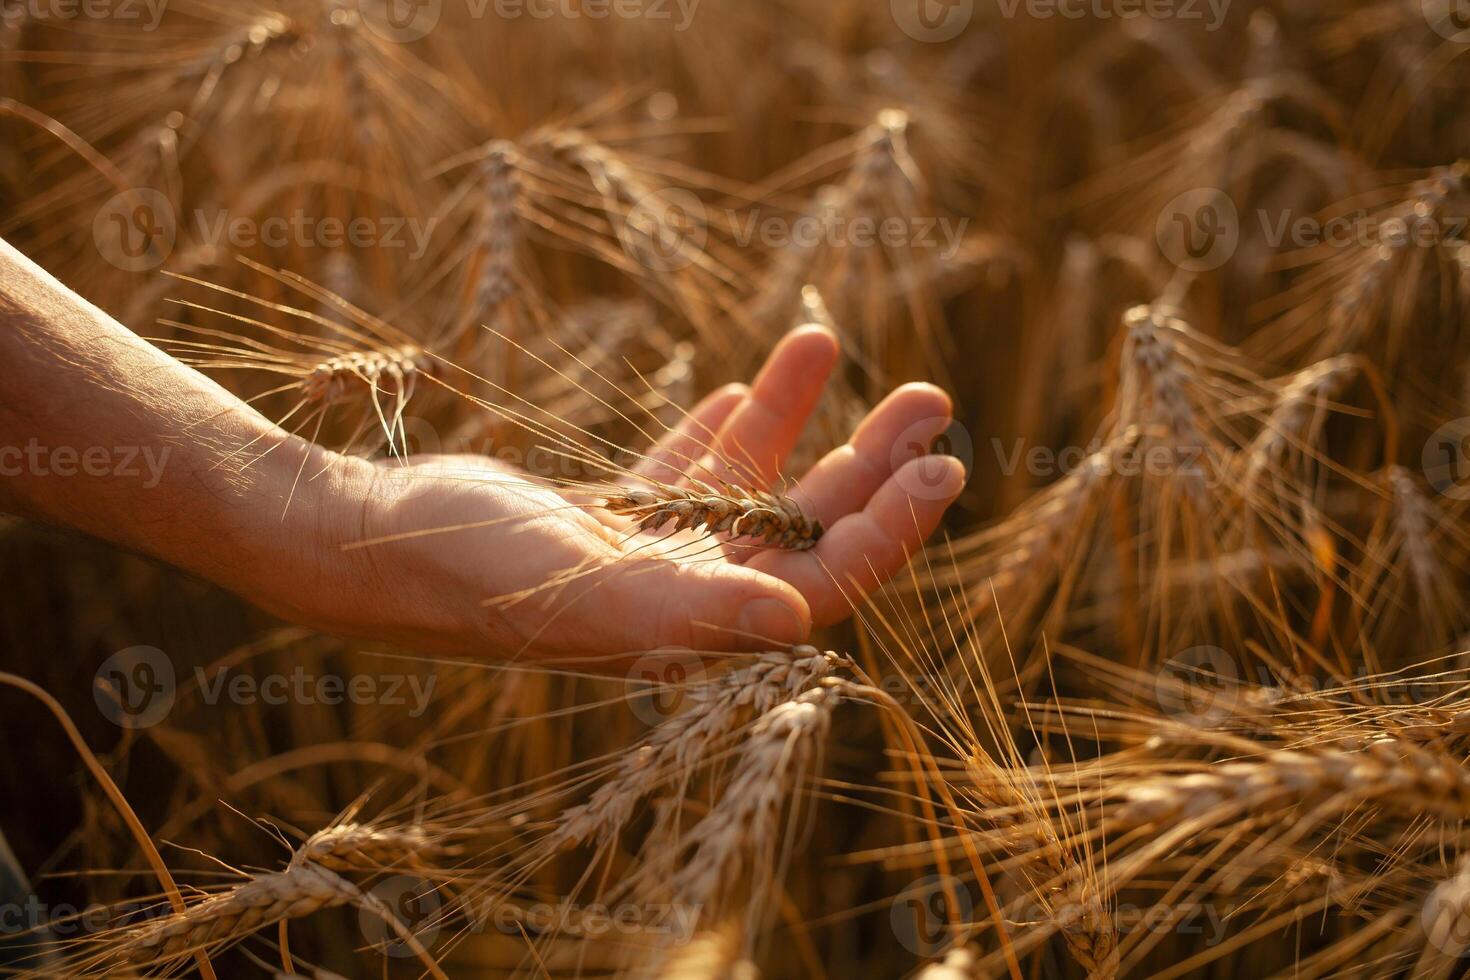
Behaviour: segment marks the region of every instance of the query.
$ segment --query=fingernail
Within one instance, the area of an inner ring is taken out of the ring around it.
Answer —
[[[779,599],[761,598],[752,601],[743,606],[738,618],[738,626],[743,634],[768,641],[775,645],[786,645],[798,642],[806,637],[805,623],[794,608]]]

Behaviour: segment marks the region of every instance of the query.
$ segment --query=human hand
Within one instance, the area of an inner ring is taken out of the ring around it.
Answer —
[[[341,633],[390,638],[418,648],[479,655],[601,658],[671,646],[728,651],[781,647],[804,640],[814,625],[830,625],[851,615],[853,604],[903,566],[963,487],[964,467],[954,458],[919,455],[949,425],[950,399],[934,386],[914,384],[899,388],[865,418],[848,443],[824,457],[788,491],[827,531],[810,551],[784,551],[724,540],[690,548],[688,537],[654,541],[630,520],[577,502],[487,458],[439,457],[374,465],[346,457],[325,501],[318,498],[325,545],[343,556],[324,571],[330,580],[307,589],[272,589],[258,600],[296,621]],[[778,344],[752,386],[729,386],[707,397],[635,470],[639,475],[675,485],[690,471],[708,483],[710,472],[749,490],[769,488],[798,439],[839,354],[831,332],[811,326],[795,330]]]

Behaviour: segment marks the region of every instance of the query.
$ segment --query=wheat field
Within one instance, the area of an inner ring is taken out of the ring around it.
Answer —
[[[476,606],[533,625],[511,650],[443,650],[376,618],[312,629],[167,563],[40,521],[1,514],[0,975],[23,977],[525,977],[768,978],[1465,977],[1470,966],[1470,686],[1470,10],[1449,0],[0,0],[0,238],[158,350],[209,377],[277,425],[267,437],[209,448],[227,474],[290,459],[290,493],[264,503],[284,521],[319,474],[312,451],[367,459],[404,500],[436,482],[483,489],[511,470],[538,523],[570,511],[612,537],[621,571],[660,559],[810,569],[829,596],[806,643],[686,645],[594,655],[560,624],[575,603],[612,622],[629,616],[595,564],[536,554],[546,574]],[[840,348],[833,373],[780,467],[716,436],[771,351],[831,333]],[[937,532],[902,552],[814,502],[824,463],[858,450],[891,462],[906,534],[943,512]],[[411,610],[441,601],[396,546],[423,537],[473,563],[478,513],[430,509],[411,530],[359,527],[348,545]],[[954,411],[897,432],[856,425],[895,388],[918,381],[944,389]],[[43,433],[0,431],[0,460],[61,462]],[[183,427],[166,446],[131,448],[143,484],[196,435]],[[957,501],[936,486],[947,457],[966,470]]]

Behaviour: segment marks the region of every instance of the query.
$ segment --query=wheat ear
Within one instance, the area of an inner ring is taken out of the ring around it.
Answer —
[[[117,950],[118,957],[136,966],[160,964],[209,947],[237,940],[277,921],[306,917],[321,910],[356,903],[362,894],[355,886],[327,868],[301,861],[283,871],[260,875],[222,894],[211,897],[165,919],[142,928]]]
[[[745,854],[762,855],[750,864],[757,880],[752,883],[752,917],[768,914],[765,903],[776,882],[758,879],[777,875],[784,862],[779,853],[781,846],[781,814],[789,794],[795,789],[812,759],[820,754],[834,710],[853,685],[833,677],[825,685],[807,691],[770,709],[755,722],[728,786],[712,810],[679,841],[679,850],[689,852],[690,858],[672,874],[668,884],[676,906],[709,911],[742,874]],[[749,935],[759,935],[758,929],[746,928]]]
[[[127,963],[134,967],[173,966],[176,960],[235,943],[269,925],[306,917],[326,909],[354,905],[380,918],[417,957],[429,975],[444,980],[444,975],[412,932],[381,901],[338,874],[338,870],[372,870],[410,863],[430,845],[425,834],[418,828],[383,828],[357,824],[343,824],[315,834],[296,852],[285,870],[257,875],[225,892],[211,896],[180,911],[126,930],[105,958],[107,963]]]
[[[621,758],[612,776],[595,790],[587,802],[562,812],[548,841],[553,848],[570,847],[594,838],[607,842],[628,822],[637,803],[665,783],[686,776],[751,715],[761,715],[813,686],[838,668],[844,659],[808,646],[798,646],[789,653],[766,653],[750,666],[734,670],[714,680],[685,690],[692,703],[689,709],[656,727],[644,743]]]
[[[1153,778],[1127,791],[1121,806],[1109,813],[1109,824],[1127,828],[1194,821],[1216,824],[1232,813],[1274,801],[1310,802],[1341,797],[1346,805],[1374,802],[1420,817],[1430,815],[1452,822],[1470,817],[1470,774],[1450,756],[1396,737],[1380,736],[1352,748],[1275,749],[1261,759],[1226,763],[1203,772]]]
[[[822,523],[804,514],[796,501],[787,496],[729,486],[720,492],[698,480],[691,489],[654,484],[650,489],[635,489],[606,495],[604,506],[613,513],[638,518],[642,530],[657,530],[674,521],[674,531],[703,527],[708,533],[728,533],[735,537],[753,538],[778,549],[801,551],[814,547],[824,532]]]
[[[300,393],[310,401],[330,404],[342,400],[355,386],[390,395],[409,394],[418,375],[434,375],[437,362],[423,349],[413,344],[399,347],[355,351],[330,357],[313,365],[300,382]]]
[[[381,827],[368,824],[344,823],[320,831],[312,835],[297,851],[297,859],[338,871],[368,871],[405,866],[418,867],[422,859],[442,851],[422,828],[413,826],[395,827]]]
[[[515,256],[517,245],[517,206],[521,192],[515,165],[518,152],[514,144],[504,140],[497,140],[490,144],[488,154],[480,166],[481,185],[484,190],[484,199],[476,218],[476,245],[484,256],[484,264],[479,273],[475,309],[481,312],[495,309],[515,292]]]

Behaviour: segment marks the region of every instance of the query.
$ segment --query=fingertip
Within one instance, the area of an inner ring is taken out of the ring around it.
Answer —
[[[946,507],[956,499],[963,490],[966,479],[966,470],[962,461],[952,456],[933,454],[911,459],[894,473],[893,482],[912,499],[928,502],[941,503]]]
[[[840,343],[833,329],[821,324],[809,323],[798,326],[787,333],[778,346],[785,348],[800,348],[804,352],[809,351],[814,354],[822,354],[835,361],[840,351]]]
[[[712,402],[722,402],[731,401],[748,397],[751,389],[747,384],[740,382],[731,382],[716,389],[707,396],[706,400]]]
[[[672,563],[658,574],[640,584],[645,596],[657,595],[657,617],[627,624],[634,633],[652,628],[652,637],[665,645],[679,645],[706,651],[755,651],[781,648],[804,641],[812,629],[812,613],[801,593],[784,581],[741,566],[691,566]]]
[[[735,639],[742,645],[753,644],[761,649],[782,648],[802,642],[809,636],[812,626],[812,614],[808,605],[793,588],[783,583],[783,590],[772,590],[772,594],[747,601],[741,609],[736,622],[737,635]]]
[[[927,382],[909,382],[897,387],[888,399],[914,402],[915,407],[921,407],[931,415],[953,418],[953,398],[944,389]]]
[[[967,479],[967,473],[963,461],[954,456],[940,455],[934,458],[941,460],[941,464],[945,469],[945,477],[943,485],[947,489],[949,500],[953,501],[962,493]]]

